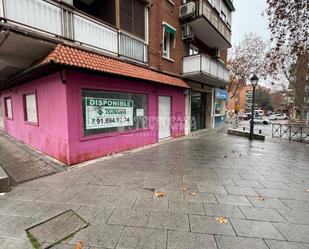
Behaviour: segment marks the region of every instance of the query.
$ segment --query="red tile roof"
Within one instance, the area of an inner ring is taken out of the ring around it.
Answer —
[[[175,86],[186,88],[189,88],[185,81],[179,78],[171,76],[161,73],[139,66],[134,65],[123,61],[111,58],[86,51],[71,47],[59,44],[55,48],[41,63],[42,64],[56,63],[57,64],[92,70],[100,72],[107,73],[139,79]]]

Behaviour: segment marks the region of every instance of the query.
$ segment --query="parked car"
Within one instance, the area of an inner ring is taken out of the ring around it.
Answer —
[[[262,124],[266,125],[270,124],[270,123],[269,119],[264,118],[260,116],[255,116],[254,119],[254,123],[257,124]]]
[[[289,118],[286,114],[278,113],[270,116],[270,120],[288,120]]]

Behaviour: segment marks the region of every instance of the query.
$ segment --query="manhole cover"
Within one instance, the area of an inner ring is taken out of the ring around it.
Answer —
[[[51,248],[55,245],[69,238],[82,229],[86,228],[89,224],[85,220],[72,210],[68,210],[58,215],[40,223],[29,228],[25,230],[34,248],[39,248],[44,249]]]

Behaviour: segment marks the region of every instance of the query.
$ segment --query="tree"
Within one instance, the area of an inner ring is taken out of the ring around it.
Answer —
[[[268,70],[278,82],[283,75],[288,84],[285,85],[280,83],[288,95],[300,109],[303,117],[305,86],[309,82],[305,80],[308,73],[309,63],[309,0],[284,0],[280,1],[276,0],[267,0],[268,7],[266,11],[269,21],[269,25],[271,32],[272,47],[267,55],[268,61]]]
[[[246,84],[252,74],[257,73],[261,78],[266,76],[265,68],[266,70],[265,61],[267,49],[267,45],[265,41],[259,36],[255,34],[251,33],[245,35],[243,39],[239,44],[234,46],[229,57],[228,62],[228,67],[230,71],[230,80],[227,87],[227,90],[230,94],[230,98],[234,98],[240,88]]]
[[[269,92],[261,87],[259,87],[256,92],[256,105],[260,107],[263,110],[273,110],[272,100]]]

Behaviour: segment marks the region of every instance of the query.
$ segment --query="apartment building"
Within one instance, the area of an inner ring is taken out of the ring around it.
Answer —
[[[197,1],[163,0],[62,0],[0,0],[0,82],[1,100],[4,111],[4,130],[14,137],[68,164],[73,164],[98,157],[157,142],[161,140],[185,135],[192,131],[215,127],[215,115],[223,116],[220,104],[216,105],[219,112],[215,113],[215,102],[225,104],[220,99],[224,94],[215,94],[224,91],[224,87],[228,80],[228,71],[225,66],[227,51],[231,46],[231,14],[234,10],[232,0],[201,0]]]

